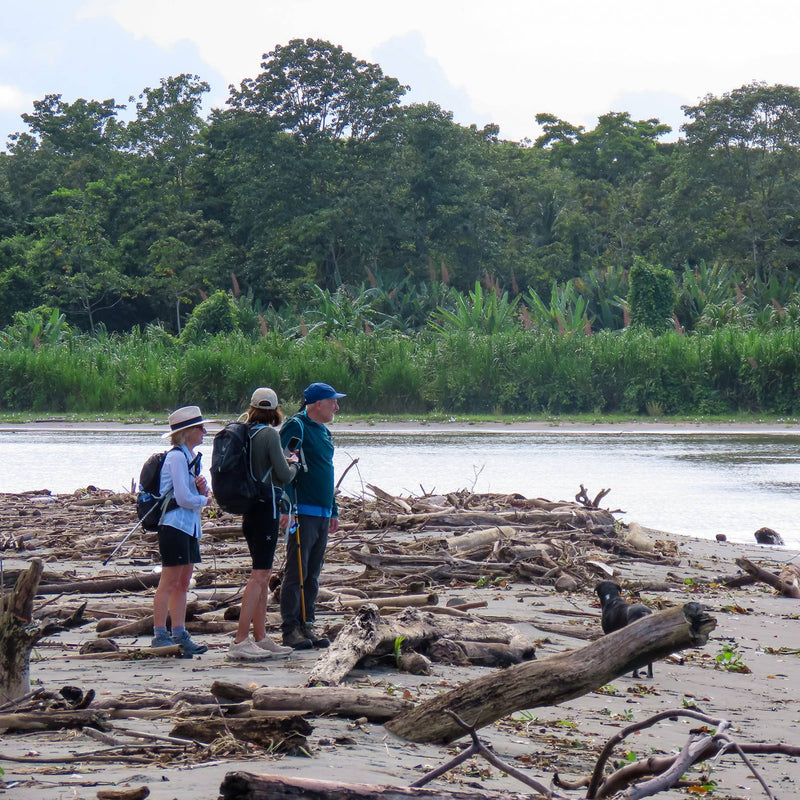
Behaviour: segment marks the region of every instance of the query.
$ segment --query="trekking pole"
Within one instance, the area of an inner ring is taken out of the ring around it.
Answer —
[[[106,559],[102,562],[102,566],[107,566],[115,555],[126,542],[150,515],[155,509],[159,508],[163,510],[164,503],[166,502],[166,498],[170,496],[168,492],[164,497],[165,499],[151,507],[142,517],[137,523],[123,538]]]
[[[124,537],[114,549],[108,557],[102,562],[102,566],[107,566],[114,556],[132,535],[142,524],[145,518],[145,516],[137,522],[137,523]]]

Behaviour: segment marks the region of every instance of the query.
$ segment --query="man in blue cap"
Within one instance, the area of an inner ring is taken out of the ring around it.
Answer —
[[[295,515],[294,528],[287,540],[285,575],[280,586],[283,644],[298,649],[329,646],[330,642],[315,626],[315,605],[319,588],[319,577],[323,564],[329,534],[338,530],[338,510],[335,498],[333,459],[334,447],[327,424],[332,422],[339,407],[338,400],[346,395],[335,391],[329,384],[316,382],[304,389],[301,410],[283,424],[281,431],[281,440],[284,448],[293,437],[299,438],[300,468],[290,490]],[[288,517],[284,522],[291,524]]]

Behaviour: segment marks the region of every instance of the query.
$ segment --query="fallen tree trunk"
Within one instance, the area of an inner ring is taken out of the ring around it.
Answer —
[[[351,718],[365,717],[372,722],[383,722],[413,707],[413,703],[398,696],[349,688],[310,687],[306,688],[284,688],[262,687],[252,692],[252,708],[263,711],[295,711],[308,712],[318,715],[326,714]]]
[[[473,790],[462,791],[447,787],[440,790],[432,789],[408,788],[367,784],[352,784],[312,779],[290,777],[283,775],[256,774],[243,772],[231,772],[226,775],[220,787],[220,800],[295,800],[299,797],[309,800],[407,800],[414,798],[429,800],[510,800],[519,796],[519,792],[477,792]]]
[[[501,673],[493,673],[431,699],[387,722],[385,727],[399,737],[416,742],[448,743],[464,735],[463,729],[444,711],[449,709],[471,727],[480,728],[516,711],[564,702],[592,691],[620,676],[679,650],[704,645],[717,622],[698,603],[689,603],[683,606],[652,614],[583,648],[510,667]]]
[[[510,644],[531,650],[534,644],[518,634],[517,629],[503,623],[478,621],[466,616],[453,617],[410,608],[387,619],[381,618],[377,607],[371,603],[361,607],[354,617],[345,623],[331,646],[320,656],[307,681],[306,686],[324,685],[335,686],[347,675],[364,656],[390,653],[395,650],[395,642],[401,639],[405,648],[416,649],[425,643],[444,638],[488,643],[495,642]]]
[[[0,714],[0,729],[6,733],[25,733],[35,731],[71,729],[79,729],[85,727],[90,727],[103,731],[111,730],[111,726],[106,716],[97,710],[85,710],[59,711],[49,710],[45,712],[35,713],[31,712]]]
[[[744,557],[736,558],[736,564],[757,580],[765,583],[776,589],[781,595],[795,599],[800,599],[800,569],[797,565],[791,564],[785,565],[779,574],[772,573],[758,566]]]
[[[29,693],[30,689],[30,650],[41,634],[41,630],[38,626],[32,625],[33,601],[43,570],[42,559],[35,558],[27,570],[19,575],[15,587],[8,596],[0,598],[0,704],[15,700]]]

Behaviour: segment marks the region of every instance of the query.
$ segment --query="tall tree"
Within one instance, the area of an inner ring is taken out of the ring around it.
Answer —
[[[256,78],[243,81],[239,90],[231,90],[230,106],[276,117],[283,129],[296,134],[304,140],[319,136],[335,139],[346,137],[365,139],[373,136],[394,113],[407,87],[401,86],[396,79],[386,76],[378,65],[358,60],[340,47],[323,40],[307,39],[293,39],[286,45],[277,45],[273,51],[263,55],[262,71]]]
[[[186,205],[187,170],[200,154],[202,145],[200,135],[207,126],[199,114],[203,96],[211,88],[196,75],[182,74],[161,80],[159,87],[144,89],[138,99],[131,97],[129,102],[135,102],[137,116],[126,127],[129,145],[145,162],[153,165],[149,173],[152,179],[173,192],[181,209]]]
[[[709,94],[697,106],[683,106],[684,112],[691,121],[683,125],[688,151],[684,170],[679,176],[676,214],[692,213],[692,206],[698,203],[704,214],[693,220],[700,242],[706,244],[696,261],[727,257],[746,270],[756,282],[765,283],[774,274],[788,270],[797,276],[800,272],[800,88],[754,82],[718,97]]]

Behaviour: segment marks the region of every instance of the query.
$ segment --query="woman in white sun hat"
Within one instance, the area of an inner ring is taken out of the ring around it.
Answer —
[[[159,523],[158,536],[162,567],[159,583],[154,598],[154,627],[153,648],[179,644],[185,657],[205,653],[209,647],[192,641],[185,627],[187,596],[194,565],[200,562],[201,510],[209,501],[210,491],[205,477],[201,474],[200,455],[194,451],[202,442],[206,432],[204,420],[199,406],[185,406],[173,411],[168,417],[169,431],[161,437],[169,438],[173,446],[164,459],[160,480],[160,497],[171,496]],[[167,629],[167,614],[171,620],[171,636]]]
[[[243,594],[237,632],[227,654],[229,660],[260,660],[282,656],[292,652],[292,648],[277,644],[266,634],[266,612],[273,561],[279,535],[280,501],[284,486],[295,477],[297,456],[293,454],[285,457],[278,430],[282,417],[276,393],[269,387],[260,387],[253,392],[247,411],[239,418],[249,426],[252,474],[261,478],[262,496],[243,513],[242,527],[252,560],[252,570]]]

